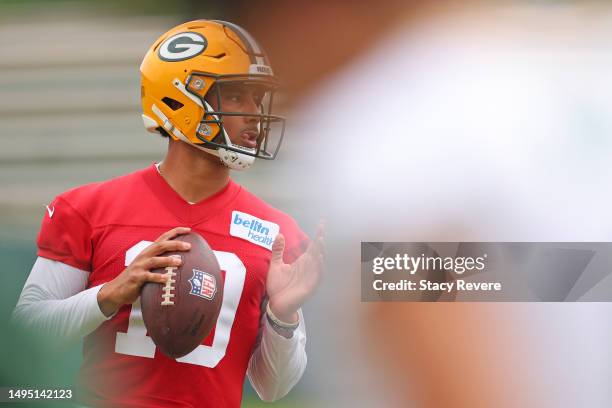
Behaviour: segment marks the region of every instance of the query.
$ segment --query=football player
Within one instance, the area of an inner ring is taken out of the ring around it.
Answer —
[[[299,380],[306,366],[304,322],[300,307],[312,295],[321,278],[323,262],[323,229],[320,225],[315,239],[310,242],[293,219],[253,195],[230,179],[230,170],[248,169],[256,158],[274,159],[284,133],[284,118],[270,114],[278,82],[262,49],[245,30],[229,22],[201,20],[181,24],[161,36],[149,49],[141,65],[141,92],[145,129],[169,138],[168,149],[163,161],[139,171],[105,182],[86,185],[61,194],[48,205],[37,241],[38,256],[14,312],[15,319],[50,336],[73,339],[84,338],[83,359],[78,382],[80,403],[89,406],[136,407],[239,407],[245,374],[261,398],[269,402],[285,396]],[[186,251],[190,245],[171,239],[192,230],[203,236],[214,250],[226,278],[221,314],[211,334],[193,352],[175,360],[160,353],[144,329],[139,299],[140,289],[145,282],[163,283],[165,278],[151,269],[178,265],[180,260],[162,255],[168,251]]]

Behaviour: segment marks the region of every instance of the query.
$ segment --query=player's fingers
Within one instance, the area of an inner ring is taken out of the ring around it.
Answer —
[[[322,218],[319,222],[317,229],[317,232],[315,240],[316,242],[318,252],[323,254],[324,256],[325,254],[325,236],[326,220]]]
[[[276,237],[272,246],[272,248],[271,263],[275,263],[282,262],[284,249],[285,245],[285,241],[284,237],[280,232]]]
[[[314,259],[308,265],[305,269],[303,279],[304,288],[308,289],[309,293],[317,287],[322,279],[323,271],[322,264],[318,260]]]
[[[324,257],[322,253],[313,252],[311,253],[304,253],[304,269],[317,271],[320,270],[324,261]]]
[[[157,238],[155,242],[160,242],[169,240],[177,236],[177,235],[189,233],[192,229],[188,227],[176,227],[162,234]]]
[[[297,274],[301,274],[304,271],[309,269],[309,266],[312,260],[312,255],[308,251],[304,253],[291,265],[294,267]]]
[[[305,252],[311,254],[311,255],[317,253],[321,252],[323,248],[325,223],[324,219],[321,219],[317,227],[317,231],[314,239],[310,240],[309,244]]]
[[[143,276],[145,282],[151,282],[165,284],[168,278],[167,275],[158,273],[146,272]]]
[[[159,255],[166,252],[173,251],[186,251],[191,248],[191,244],[189,243],[178,240],[166,240],[168,241],[157,242],[148,247],[145,251],[143,251],[144,256],[154,256]]]
[[[154,257],[148,258],[145,264],[145,269],[149,270],[158,268],[173,267],[177,267],[181,265],[182,261],[179,257],[171,256],[167,256],[165,257]]]
[[[323,271],[324,257],[320,254],[310,257],[309,262],[307,269],[308,279],[316,285],[321,279]]]
[[[324,238],[325,235],[326,221],[325,219],[321,218],[318,224],[317,228],[316,237],[319,238]]]
[[[325,256],[326,254],[325,246],[325,242],[324,238],[322,236],[318,237],[317,237],[313,244],[313,255],[316,256],[320,255]]]
[[[310,242],[308,247],[305,253],[309,254],[311,256],[316,258],[317,257],[321,254],[325,255],[325,249],[324,240],[321,236],[317,236],[317,238],[316,238]]]
[[[325,260],[324,255],[321,254],[317,259],[317,263],[318,271],[319,274],[322,274],[324,267]]]

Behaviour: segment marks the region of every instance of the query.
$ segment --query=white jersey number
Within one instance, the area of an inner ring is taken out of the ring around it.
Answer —
[[[221,360],[225,356],[237,308],[240,300],[244,285],[246,269],[242,261],[234,253],[218,251],[214,251],[221,269],[225,271],[224,293],[220,313],[215,328],[215,333],[212,346],[199,345],[194,351],[176,360],[178,362],[194,364],[212,368],[216,366]],[[146,333],[141,311],[140,297],[132,305],[127,333],[117,332],[116,337],[115,352],[123,354],[150,358],[154,357],[156,347],[153,341]],[[129,265],[138,254],[153,242],[147,241],[141,241],[126,252],[125,261],[125,266]]]

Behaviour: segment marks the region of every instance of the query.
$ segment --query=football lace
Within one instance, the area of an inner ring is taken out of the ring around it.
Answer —
[[[166,272],[164,275],[168,277],[163,288],[161,306],[175,305],[173,300],[171,299],[175,297],[175,295],[173,292],[175,288],[174,283],[176,283],[176,279],[172,279],[176,276],[176,272],[173,272],[178,268],[173,266],[169,266],[165,268]],[[180,258],[180,255],[171,255],[172,257],[176,257]]]

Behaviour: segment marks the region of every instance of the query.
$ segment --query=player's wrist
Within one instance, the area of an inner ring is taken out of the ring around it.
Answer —
[[[297,325],[299,321],[298,309],[295,309],[275,302],[271,299],[268,303],[268,315],[272,315],[271,317],[275,318],[282,323],[289,325]]]
[[[299,324],[299,315],[295,311],[295,322],[289,323],[287,321],[283,321],[282,319],[275,315],[271,308],[270,302],[268,302],[266,306],[266,317],[268,322],[275,332],[284,337],[288,339],[292,338],[294,332],[297,328]]]
[[[98,304],[101,311],[106,317],[109,317],[115,313],[119,308],[122,305],[114,299],[113,295],[112,282],[108,282],[102,286],[98,292],[97,297]]]

